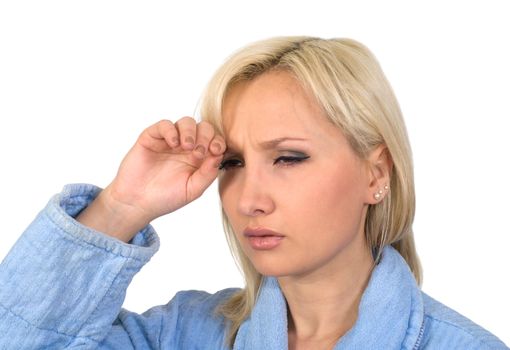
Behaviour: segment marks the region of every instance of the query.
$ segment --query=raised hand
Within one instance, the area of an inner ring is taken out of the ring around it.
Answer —
[[[206,122],[197,123],[191,117],[185,117],[174,123],[164,119],[144,130],[121,164],[114,180],[77,218],[81,223],[128,242],[137,232],[155,218],[174,211],[182,207],[199,197],[218,175],[218,167],[226,147],[223,138],[216,134],[212,125]]]

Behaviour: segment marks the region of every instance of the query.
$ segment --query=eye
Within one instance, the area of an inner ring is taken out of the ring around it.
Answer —
[[[275,159],[273,165],[290,166],[303,161],[309,158],[309,156],[304,155],[302,156],[281,156]],[[243,166],[242,161],[234,158],[230,158],[232,159],[227,159],[223,161],[220,165],[219,170],[224,170],[226,171],[232,168]]]
[[[276,159],[275,158],[274,164],[280,163],[281,164],[284,166],[288,166],[298,163],[307,159],[311,157],[307,156],[302,156],[298,157],[292,156],[282,156]]]
[[[219,170],[228,170],[232,167],[236,167],[240,165],[241,163],[241,161],[236,159],[228,159],[226,160],[225,160],[220,163]]]

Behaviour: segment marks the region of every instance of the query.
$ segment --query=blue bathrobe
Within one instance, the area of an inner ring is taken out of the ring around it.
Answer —
[[[0,350],[21,349],[207,349],[227,349],[225,333],[228,324],[214,309],[237,289],[226,289],[213,294],[200,291],[181,291],[168,304],[155,307],[140,315],[121,309],[127,287],[133,277],[158,249],[159,239],[151,226],[146,227],[128,244],[85,227],[73,219],[101,191],[92,185],[69,185],[59,194],[55,196],[22,235],[0,266]],[[433,350],[508,349],[500,340],[467,319],[421,292],[403,258],[392,247],[385,247],[381,260],[374,270],[360,303],[358,318],[353,328],[340,339],[334,349],[354,349],[429,349]],[[265,277],[255,306],[250,316],[242,324],[235,339],[234,350],[280,350],[288,348],[286,303],[277,280],[272,277]]]

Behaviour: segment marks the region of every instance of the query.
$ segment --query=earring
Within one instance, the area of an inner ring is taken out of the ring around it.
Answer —
[[[382,189],[379,189],[377,193],[374,194],[374,198],[378,201],[381,199],[384,192]],[[387,191],[388,191],[389,187],[387,184],[384,186],[384,190]]]

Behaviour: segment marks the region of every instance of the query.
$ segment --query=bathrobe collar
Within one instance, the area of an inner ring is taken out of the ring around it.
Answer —
[[[357,320],[353,328],[340,339],[334,349],[413,349],[419,340],[423,324],[423,303],[420,291],[406,262],[394,248],[386,247],[383,251],[381,262],[373,270],[369,283],[362,296]],[[286,302],[276,278],[272,277],[264,277],[259,296],[250,317],[243,322],[237,334],[233,350],[279,350],[288,349],[287,307]]]

